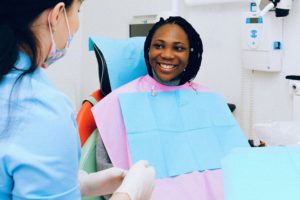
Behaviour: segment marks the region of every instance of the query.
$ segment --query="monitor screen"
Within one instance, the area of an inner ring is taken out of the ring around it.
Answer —
[[[250,18],[250,23],[259,23],[259,18]]]
[[[152,24],[130,24],[129,27],[129,36],[132,37],[143,36],[147,36],[147,35],[149,31],[152,27],[154,24],[150,23]]]

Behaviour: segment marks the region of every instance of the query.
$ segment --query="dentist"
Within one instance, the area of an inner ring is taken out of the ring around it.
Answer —
[[[54,62],[64,56],[74,35],[79,27],[79,19],[78,14],[82,1],[78,0],[1,0],[0,5],[0,200],[6,200],[13,199],[17,200],[36,199],[60,199],[71,200],[80,199],[82,195],[101,195],[113,193],[112,199],[116,200],[127,199],[135,200],[144,199],[149,199],[154,183],[154,169],[150,167],[147,161],[139,161],[127,172],[118,168],[111,168],[97,173],[89,174],[79,170],[80,150],[80,143],[73,109],[67,97],[57,90],[42,72]]]

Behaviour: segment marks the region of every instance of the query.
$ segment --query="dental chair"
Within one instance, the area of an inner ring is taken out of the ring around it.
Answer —
[[[76,118],[80,138],[81,146],[82,153],[80,163],[80,169],[82,169],[89,173],[97,171],[96,154],[97,138],[99,134],[91,110],[92,107],[103,98],[112,91],[112,85],[113,89],[134,79],[142,75],[146,74],[146,68],[140,73],[136,73],[134,70],[132,74],[127,68],[128,74],[126,71],[125,79],[121,79],[121,83],[110,82],[108,70],[107,63],[113,65],[114,60],[118,60],[115,57],[113,60],[105,59],[102,52],[104,48],[105,49],[105,53],[110,52],[106,50],[111,49],[111,44],[119,45],[119,42],[115,40],[111,40],[107,38],[100,38],[98,42],[97,38],[92,38],[94,39],[90,39],[90,44],[89,49],[94,51],[97,59],[98,65],[98,72],[100,85],[100,89],[95,90],[92,94],[83,101],[82,106],[79,111]],[[83,200],[104,200],[104,197],[83,197]],[[131,42],[127,42],[127,40],[123,40],[123,45],[127,45],[131,46]],[[143,38],[138,38],[138,45],[143,44]],[[101,46],[102,50],[96,45],[102,44],[103,42],[104,46]],[[105,55],[109,58],[111,56]],[[131,47],[134,48],[134,45]]]
[[[101,67],[99,67],[99,74],[100,88],[103,90],[97,89],[89,96],[83,101],[82,106],[79,111],[77,115],[76,120],[78,127],[81,145],[81,151],[82,153],[80,163],[80,169],[84,170],[89,173],[96,172],[97,170],[96,158],[96,154],[97,136],[99,135],[96,124],[91,111],[91,108],[98,102],[107,94],[111,92],[111,90],[108,77],[106,64],[102,54],[96,45],[94,45],[94,49],[96,56],[98,62]],[[104,197],[83,197],[83,200],[104,200]]]
[[[96,145],[98,133],[95,122],[92,115],[91,110],[92,106],[96,104],[98,101],[102,99],[101,90],[97,90],[91,94],[88,98],[84,100],[81,109],[80,109],[76,119],[78,125],[78,129],[81,143],[81,157],[80,161],[79,168],[89,173],[95,172],[97,171],[96,156]],[[84,197],[81,199],[86,200],[103,200],[103,197]]]
[[[142,50],[144,41],[144,37],[138,37],[130,39],[119,40],[101,37],[100,38],[94,37],[89,40],[89,50],[94,51],[97,59],[98,67],[98,73],[100,85],[100,89],[95,90],[89,97],[84,100],[82,106],[79,111],[76,120],[77,121],[82,150],[82,154],[80,162],[80,169],[83,169],[89,173],[97,171],[96,152],[98,132],[91,110],[94,105],[108,94],[114,89],[138,77],[146,74],[147,72],[146,68],[143,70],[127,69],[130,67],[130,63],[136,62],[136,53],[142,53]],[[124,61],[124,59],[119,59],[115,55],[124,55],[127,59],[128,62],[123,63],[124,71],[116,73],[112,70],[109,71],[107,65],[112,66],[119,65],[119,62]],[[121,44],[123,48],[128,48],[129,55],[123,52],[117,52],[118,48]],[[84,197],[83,200],[95,200],[104,199],[104,197]],[[113,79],[118,81],[110,81],[110,75]],[[113,76],[120,76],[119,78]],[[138,62],[144,62],[140,60]],[[103,146],[103,144],[97,144]],[[136,66],[137,63],[133,64]]]

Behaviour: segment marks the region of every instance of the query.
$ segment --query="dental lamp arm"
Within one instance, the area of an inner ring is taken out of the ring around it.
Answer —
[[[269,11],[275,7],[275,4],[272,2],[271,2],[266,6],[265,7],[262,11],[259,12],[259,16],[262,17]]]
[[[277,4],[281,1],[279,0],[268,0],[271,2],[268,4],[261,10],[260,9],[261,0],[256,0],[256,2],[258,9],[257,11],[259,16],[261,17],[263,16],[269,11],[277,6]]]

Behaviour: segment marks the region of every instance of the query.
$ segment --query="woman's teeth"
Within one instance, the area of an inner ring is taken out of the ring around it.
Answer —
[[[160,64],[161,67],[166,69],[170,69],[176,67],[174,65]]]

